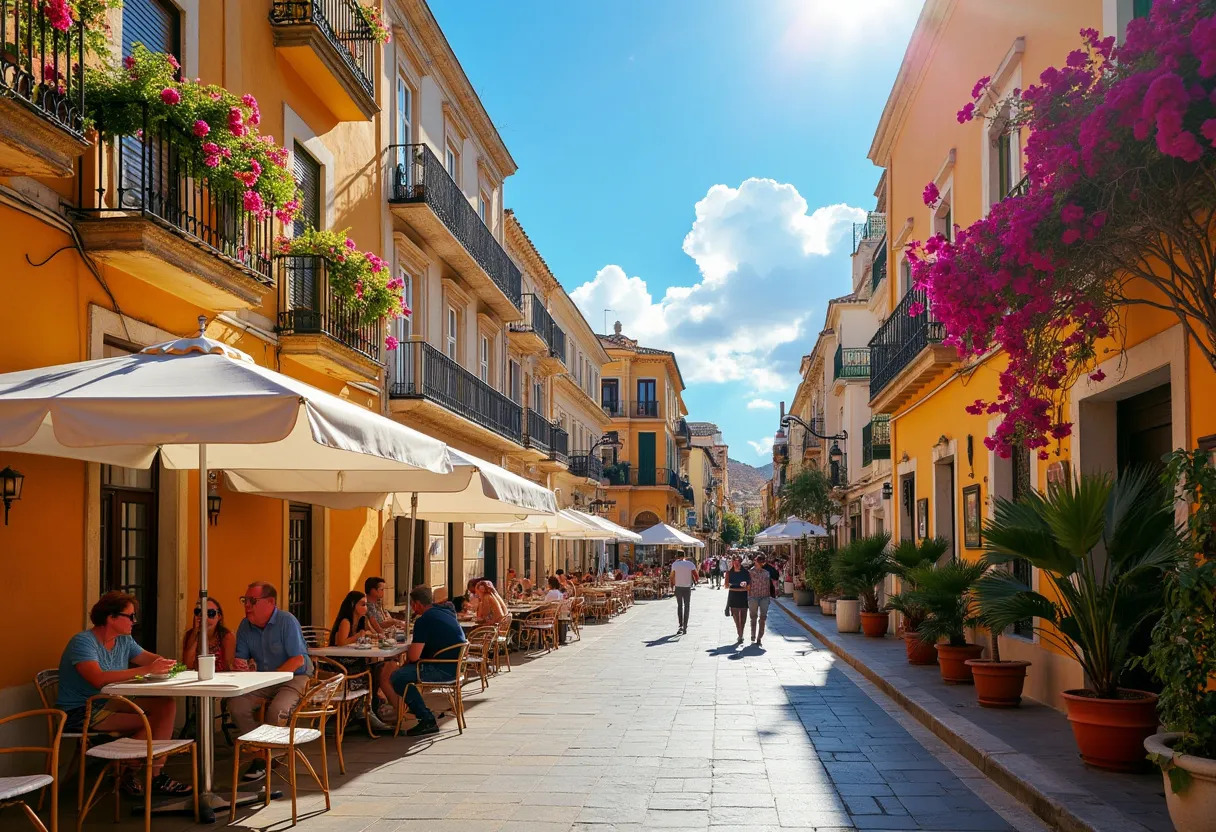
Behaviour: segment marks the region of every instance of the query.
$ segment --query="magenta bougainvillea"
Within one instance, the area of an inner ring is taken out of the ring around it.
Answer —
[[[998,102],[987,77],[979,80],[957,118],[964,123],[986,112],[1002,113],[1010,126],[1027,128],[1025,187],[994,205],[986,217],[956,232],[953,242],[940,235],[907,246],[914,283],[925,290],[933,313],[964,360],[974,360],[999,350],[1007,357],[995,399],[974,401],[966,410],[1004,417],[986,445],[1005,457],[1019,444],[1047,457],[1049,445],[1071,433],[1062,405],[1070,387],[1087,376],[1098,382],[1105,376],[1096,365],[1119,351],[1122,314],[1129,304],[1145,304],[1173,312],[1214,368],[1216,359],[1216,143],[1216,0],[1157,0],[1149,18],[1131,21],[1122,47],[1090,28],[1081,32],[1082,46],[1068,55],[1064,66],[1045,69],[1037,84]],[[923,195],[927,204],[938,198],[932,182]]]

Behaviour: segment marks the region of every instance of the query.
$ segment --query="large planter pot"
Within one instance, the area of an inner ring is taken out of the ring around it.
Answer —
[[[978,659],[982,654],[984,648],[980,645],[967,644],[962,646],[952,646],[948,644],[936,644],[936,649],[940,674],[943,681],[948,684],[973,684],[973,675],[971,669],[967,664],[968,659]]]
[[[854,633],[860,630],[860,600],[836,600],[836,621],[838,633]]]
[[[862,612],[860,614],[862,631],[868,637],[877,638],[881,638],[885,636],[888,628],[889,621],[889,617],[887,613],[877,612],[878,613]]]
[[[927,665],[936,664],[938,660],[936,645],[932,642],[923,641],[916,632],[904,633],[907,658],[909,664],[918,665]]]
[[[1089,691],[1079,689],[1063,692],[1069,719],[1083,762],[1099,768],[1118,771],[1132,771],[1142,768],[1146,763],[1143,747],[1144,740],[1155,733],[1158,725],[1156,709],[1158,696],[1150,692],[1122,688],[1118,693],[1127,698],[1109,699],[1098,698]]]
[[[825,616],[835,616],[835,610],[836,600],[831,598],[822,598],[819,602],[821,613]]]
[[[800,589],[794,589],[792,592],[794,603],[798,606],[811,606],[813,603],[813,594],[810,590]]]
[[[1189,785],[1180,793],[1174,793],[1168,774],[1163,770],[1164,788],[1169,815],[1177,832],[1203,832],[1212,828],[1213,818],[1216,818],[1216,760],[1185,754],[1176,754],[1173,750],[1173,745],[1182,736],[1177,733],[1164,733],[1151,736],[1144,740],[1144,749],[1150,753],[1172,761],[1172,765],[1184,770],[1190,775]]]
[[[998,662],[982,659],[969,659],[965,663],[971,670],[980,706],[996,708],[1008,708],[1017,707],[1020,703],[1027,669],[1031,662],[1020,660],[1002,661]]]

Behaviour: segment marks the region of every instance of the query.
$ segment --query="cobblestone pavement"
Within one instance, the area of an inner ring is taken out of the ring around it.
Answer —
[[[726,593],[700,586],[693,594],[690,634],[676,637],[674,600],[642,602],[609,623],[585,626],[582,640],[492,680],[490,689],[467,700],[468,727],[462,737],[447,723],[442,734],[421,742],[351,736],[347,743],[348,775],[333,774],[333,809],[326,814],[318,792],[303,794],[301,832],[470,832],[548,832],[665,829],[773,830],[777,829],[1036,830],[1045,828],[1015,801],[921,727],[881,700],[881,696],[774,606],[763,648],[735,648],[733,623],[722,614]],[[237,822],[241,827],[283,829],[290,811],[283,799]],[[157,820],[154,829],[168,829],[169,820]]]

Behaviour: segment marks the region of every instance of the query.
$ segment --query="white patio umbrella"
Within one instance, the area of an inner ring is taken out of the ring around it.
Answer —
[[[798,542],[804,537],[827,537],[827,531],[821,526],[800,519],[794,516],[790,517],[756,534],[754,538],[754,543],[759,546],[772,545],[779,545]]]
[[[663,555],[668,545],[689,546],[696,548],[704,548],[704,542],[664,523],[659,523],[641,532],[641,545],[658,545],[664,547]]]
[[[582,512],[571,508],[569,511],[583,520],[596,525],[612,533],[615,537],[607,538],[618,542],[641,543],[642,539],[641,535],[599,516]]]
[[[460,472],[454,472],[444,443],[290,377],[257,365],[249,355],[204,335],[205,320],[200,318],[200,335],[149,347],[138,354],[0,374],[0,449],[141,468],[150,468],[159,453],[162,464],[172,469],[198,469],[203,484],[209,467],[286,472],[301,469],[323,471],[338,480],[364,472],[393,473],[423,489],[460,487]],[[203,763],[203,790],[212,806],[213,751],[209,699],[203,698],[199,716]],[[206,609],[208,577],[207,488],[199,487],[200,606]],[[207,645],[200,643],[200,655],[207,656]]]
[[[474,525],[475,530],[486,533],[533,533],[550,535],[557,539],[608,539],[611,533],[602,528],[587,522],[569,510],[563,509],[551,515],[536,515],[510,522],[500,522],[478,523]]]

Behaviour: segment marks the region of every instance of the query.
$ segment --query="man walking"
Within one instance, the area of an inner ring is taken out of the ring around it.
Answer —
[[[709,574],[712,585],[715,589],[720,589],[722,585],[722,571],[719,557],[714,556],[709,559],[710,565],[710,570]]]
[[[671,565],[671,582],[677,602],[678,628],[677,634],[683,634],[687,633],[687,628],[692,587],[698,580],[698,570],[696,565],[684,554]]]
[[[749,570],[748,585],[748,602],[750,621],[751,640],[758,646],[762,646],[762,640],[765,630],[768,609],[774,594],[774,586],[773,573],[767,568],[767,560],[765,554],[757,554]]]

